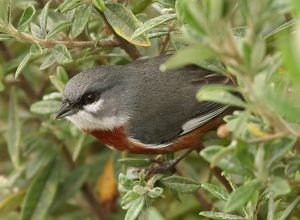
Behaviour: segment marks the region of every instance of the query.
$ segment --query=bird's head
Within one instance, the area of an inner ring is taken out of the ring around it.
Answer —
[[[117,74],[116,70],[113,66],[107,67],[99,67],[80,73],[75,76],[67,83],[63,94],[62,105],[55,118],[59,119],[65,117],[82,130],[90,131],[97,130],[110,130],[123,125],[126,123],[129,117],[129,113],[126,109],[127,107],[126,99],[124,99],[124,87],[126,83],[122,78],[122,74]]]

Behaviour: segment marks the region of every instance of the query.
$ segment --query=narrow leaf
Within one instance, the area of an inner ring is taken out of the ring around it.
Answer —
[[[63,67],[62,66],[58,66],[56,70],[56,74],[59,80],[63,82],[65,85],[69,80],[69,78],[67,73]]]
[[[80,34],[81,34],[84,29],[86,26],[90,18],[92,11],[92,5],[89,5],[89,4],[81,8],[77,8],[75,15],[75,18],[72,24],[71,31],[71,35],[72,37],[76,37]]]
[[[92,0],[92,1],[96,8],[100,10],[100,11],[104,11],[106,8],[104,3],[103,0]]]
[[[73,62],[73,61],[72,57],[70,53],[65,45],[57,45],[53,48],[52,55],[59,64],[64,64]]]
[[[14,38],[12,36],[4,34],[0,34],[0,41],[4,41]]]
[[[68,21],[64,21],[66,22],[62,22],[60,23],[53,29],[47,34],[46,38],[56,37],[57,34],[68,29],[70,26],[71,28],[72,23]]]
[[[20,220],[43,220],[46,216],[48,210],[53,200],[56,193],[58,183],[59,171],[59,164],[57,160],[52,160],[39,174],[32,182],[26,194],[22,207],[21,216]]]
[[[137,158],[121,158],[123,159],[119,159],[118,161],[123,164],[127,166],[134,167],[144,167],[148,166],[152,163],[151,160],[147,159]]]
[[[25,191],[23,190],[21,191],[19,191],[16,193],[9,195],[1,200],[0,203],[0,217],[5,215],[11,212],[12,212],[19,207],[25,195]]]
[[[227,105],[238,106],[236,107],[246,108],[247,105],[239,98],[231,93],[229,92],[224,89],[214,85],[210,85],[206,86],[203,86],[197,94],[197,96],[196,96],[199,101],[208,101],[215,102]]]
[[[24,30],[28,27],[36,12],[35,7],[33,5],[29,4],[25,9],[18,23],[18,29],[20,30]]]
[[[219,199],[226,201],[228,200],[229,194],[225,189],[220,187],[220,186],[208,183],[205,183],[201,185],[202,188],[206,190]]]
[[[283,213],[278,220],[286,220],[295,207],[297,206],[300,200],[300,196],[298,196],[284,211]]]
[[[166,14],[159,16],[155,18],[151,19],[147,21],[143,24],[137,29],[135,31],[131,37],[131,39],[133,39],[139,36],[149,30],[157,26],[167,22],[171,20],[176,18],[176,14]]]
[[[199,215],[210,218],[217,220],[245,220],[247,219],[241,216],[234,215],[221,212],[205,211],[203,211],[199,213]]]
[[[56,61],[56,60],[52,55],[51,53],[50,55],[46,57],[40,67],[41,70],[43,70],[54,64]]]
[[[79,136],[78,140],[75,146],[75,148],[72,154],[72,160],[75,161],[76,161],[80,153],[85,145],[83,145],[84,141],[86,137],[86,134],[85,133],[81,133]]]
[[[69,173],[68,175],[59,186],[58,189],[57,196],[56,194],[55,202],[52,207],[51,211],[57,210],[55,209],[60,208],[63,203],[64,203],[80,191],[80,189],[88,177],[89,171],[88,167],[82,166]]]
[[[21,72],[25,67],[31,58],[32,56],[33,55],[29,52],[22,60],[19,65],[16,71],[15,76],[16,80],[18,78]]]
[[[64,87],[64,83],[59,79],[58,78],[56,75],[52,75],[49,77],[52,84],[53,85],[54,85],[57,90],[61,93],[63,93]]]
[[[270,189],[274,192],[275,196],[279,195],[283,195],[288,194],[291,190],[291,188],[287,180],[277,176],[273,176],[270,181]]]
[[[257,190],[259,189],[260,185],[260,183],[256,180],[254,180],[238,188],[234,191],[233,191],[229,197],[228,201],[226,205],[225,210],[229,212],[233,211],[239,208],[249,201]]]
[[[40,26],[42,31],[44,35],[45,36],[46,36],[47,20],[48,16],[49,6],[51,2],[51,1],[52,0],[48,1],[41,12],[40,17]]]
[[[66,0],[58,7],[58,11],[59,9],[61,13],[64,13],[70,11],[75,8],[76,8],[81,5],[85,3],[84,2],[83,0]]]
[[[135,45],[141,46],[148,47],[150,46],[150,42],[146,35],[142,34],[136,38],[132,39],[131,38],[134,32],[138,27],[139,29],[140,24],[139,22],[132,12],[122,5],[118,4],[106,4],[106,9],[102,12],[104,12],[105,17],[110,25],[117,34],[129,42]]]
[[[20,168],[19,167],[20,147],[20,122],[19,122],[17,101],[16,98],[17,96],[15,92],[15,87],[12,87],[10,91],[10,95],[9,108],[10,109],[8,117],[7,137],[8,151],[13,164],[16,169]]]
[[[205,60],[213,57],[214,53],[209,49],[208,48],[203,46],[198,45],[196,46],[190,46],[180,50],[163,64],[161,65],[160,70],[164,72],[171,69],[175,69],[183,66],[192,64],[199,65]]]
[[[11,6],[11,0],[0,0],[0,6],[1,4],[0,11],[0,20],[5,23],[9,23],[10,22]]]
[[[50,100],[45,100],[37,102],[32,105],[31,104],[30,111],[32,111],[33,113],[42,114],[50,114],[55,113],[59,110],[61,103],[60,101]]]
[[[171,176],[169,177],[168,177],[160,179],[160,180],[164,185],[173,190],[178,192],[185,193],[191,193],[197,191],[201,186],[202,185],[192,180],[188,179],[184,177],[178,176]]]
[[[125,220],[135,220],[141,212],[145,204],[145,198],[146,197],[142,196],[140,197],[133,202],[127,212],[125,218]]]

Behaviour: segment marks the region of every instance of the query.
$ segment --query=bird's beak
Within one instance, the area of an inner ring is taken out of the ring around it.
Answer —
[[[63,103],[55,118],[55,119],[59,119],[63,118],[67,116],[73,115],[73,114],[77,113],[78,110],[68,103]]]

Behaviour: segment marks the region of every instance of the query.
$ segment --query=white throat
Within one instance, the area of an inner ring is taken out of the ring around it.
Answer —
[[[104,100],[100,98],[97,102],[87,105],[81,110],[79,110],[76,114],[69,116],[65,117],[69,120],[77,127],[83,130],[89,131],[98,130],[112,130],[115,128],[123,126],[129,120],[129,116],[117,116],[101,117],[101,113],[97,114],[97,112],[101,112],[101,110],[103,106]]]

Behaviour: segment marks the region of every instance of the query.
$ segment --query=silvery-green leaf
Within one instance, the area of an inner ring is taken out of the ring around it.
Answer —
[[[32,56],[33,55],[29,52],[22,60],[19,65],[15,73],[15,78],[17,79],[19,76],[21,72],[25,67],[31,58]]]
[[[81,8],[82,7],[78,7],[76,10],[74,21],[73,21],[71,29],[71,35],[72,37],[76,37],[80,34],[81,34],[84,29],[86,26],[90,18],[92,11],[92,5],[89,5],[89,4],[85,6]]]
[[[28,27],[36,12],[35,7],[33,5],[29,4],[25,9],[18,23],[18,30],[23,30],[27,28]]]

